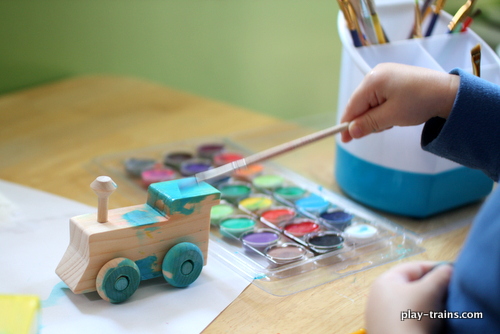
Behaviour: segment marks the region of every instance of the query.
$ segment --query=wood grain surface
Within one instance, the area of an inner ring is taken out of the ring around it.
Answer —
[[[89,76],[65,80],[27,90],[0,96],[0,178],[53,193],[93,206],[97,205],[96,196],[88,186],[96,177],[88,163],[97,156],[137,149],[148,146],[206,136],[229,136],[259,129],[279,128],[286,122],[255,112],[181,92],[153,83],[133,78],[105,76]],[[285,297],[275,297],[251,285],[205,329],[204,333],[351,333],[364,326],[363,311],[370,283],[380,274],[397,263],[390,263]],[[333,190],[338,190],[332,174],[334,151],[324,148],[334,146],[329,142],[310,147],[278,161],[287,167]],[[403,261],[420,260],[454,260],[469,229],[465,226],[423,240],[422,245],[427,251]],[[272,136],[263,141],[261,136],[247,135],[248,143],[255,148],[263,149],[282,142],[283,136],[273,141]],[[136,204],[119,194],[119,188],[110,198],[110,208]],[[439,219],[458,219],[476,211],[477,206],[444,214]],[[426,223],[405,218],[388,216],[406,227]],[[295,127],[292,131],[296,138],[302,134]],[[315,168],[311,167],[312,158],[315,162]]]

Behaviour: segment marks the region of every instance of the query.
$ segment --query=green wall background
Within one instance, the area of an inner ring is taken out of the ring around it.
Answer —
[[[89,74],[106,74],[132,76],[154,81],[199,95],[219,100],[283,118],[291,118],[336,111],[341,46],[336,27],[338,8],[336,0],[64,0],[0,0],[0,94],[73,76]],[[500,13],[500,0],[480,0],[479,5],[483,10],[483,22],[474,22],[473,26],[493,47],[500,43],[498,13]],[[465,0],[448,0],[446,10],[453,13],[463,4]]]
[[[182,90],[285,118],[293,118],[314,113],[335,112],[336,106],[340,57],[340,44],[336,27],[338,7],[335,0],[85,0],[78,1],[58,0],[30,1],[26,0],[0,1],[0,94],[81,74],[111,74],[133,76],[151,80]]]

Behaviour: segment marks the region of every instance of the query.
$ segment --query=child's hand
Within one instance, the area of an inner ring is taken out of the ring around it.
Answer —
[[[439,330],[443,319],[432,319],[428,316],[422,316],[421,320],[411,319],[402,320],[402,312],[408,313],[408,311],[429,313],[429,311],[442,311],[447,288],[452,272],[452,266],[447,264],[438,265],[434,262],[409,262],[394,267],[376,279],[371,287],[366,310],[366,325],[368,334],[379,334],[404,333],[408,334],[419,333],[433,333]]]
[[[423,68],[393,63],[384,63],[376,66],[365,78],[350,98],[341,122],[351,122],[349,130],[342,133],[342,141],[347,142],[354,138],[360,138],[374,132],[378,132],[396,126],[419,125],[436,116],[447,118],[452,108],[459,85],[460,77],[458,76]]]

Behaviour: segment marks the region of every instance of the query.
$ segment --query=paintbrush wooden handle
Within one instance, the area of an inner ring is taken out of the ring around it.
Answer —
[[[266,160],[308,144],[327,137],[343,131],[348,128],[349,123],[343,123],[334,126],[300,138],[291,141],[277,146],[252,155],[244,159],[246,165],[248,165]]]
[[[197,183],[204,181],[221,177],[229,174],[238,169],[246,167],[248,165],[266,160],[313,142],[343,131],[348,128],[349,123],[343,123],[317,132],[291,141],[266,150],[252,155],[246,158],[231,162],[225,165],[196,174],[195,177]]]

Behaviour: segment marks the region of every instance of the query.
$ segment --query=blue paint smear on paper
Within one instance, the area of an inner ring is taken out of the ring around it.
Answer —
[[[137,261],[135,261],[135,262],[139,268],[141,277],[141,280],[145,280],[153,278],[158,277],[161,275],[161,271],[154,271],[154,268],[157,264],[158,259],[157,256],[153,255]]]
[[[123,215],[123,217],[130,225],[134,226],[138,226],[150,224],[157,222],[158,216],[156,213],[146,211],[138,210],[134,210]]]
[[[44,300],[41,302],[42,306],[42,308],[51,307],[57,305],[59,301],[61,298],[66,296],[66,291],[70,289],[69,288],[63,281],[60,282],[54,286],[48,298]]]

